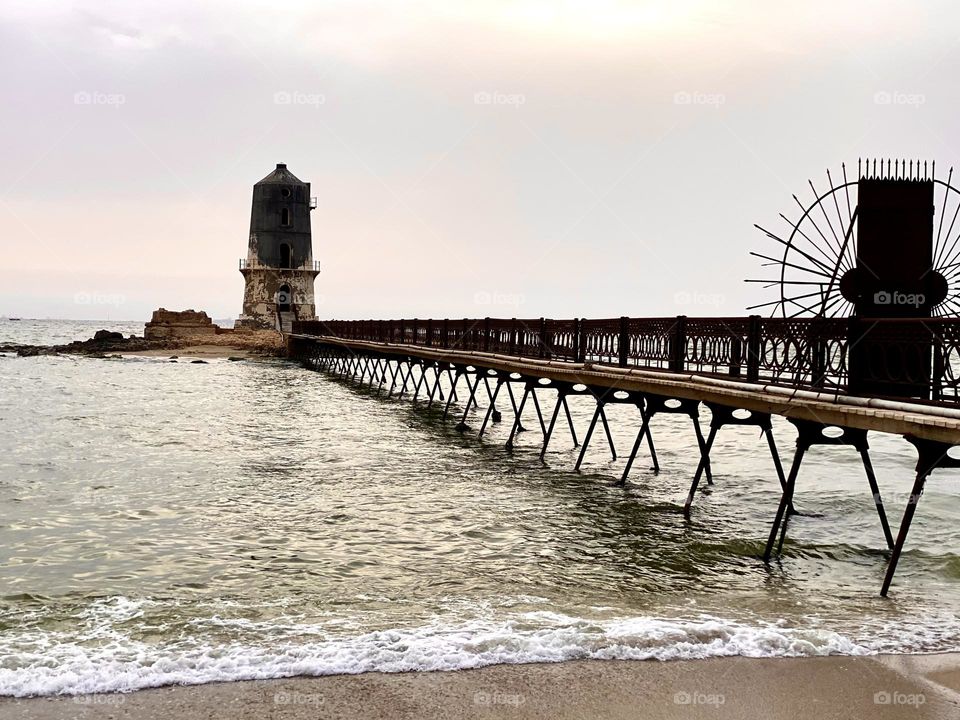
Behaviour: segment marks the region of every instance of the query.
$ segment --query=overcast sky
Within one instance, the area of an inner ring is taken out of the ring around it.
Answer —
[[[236,264],[246,251],[252,185],[281,162],[312,187],[320,205],[312,214],[319,317],[584,317],[741,314],[761,294],[742,280],[762,274],[748,250],[773,249],[752,223],[777,227],[779,212],[793,212],[792,192],[809,197],[808,178],[825,187],[825,172],[873,155],[935,159],[943,169],[960,160],[960,7],[954,2],[616,2],[611,0],[247,2],[5,0],[0,7],[0,149],[0,316],[144,319],[157,307],[203,309],[218,319],[237,316],[244,286]]]

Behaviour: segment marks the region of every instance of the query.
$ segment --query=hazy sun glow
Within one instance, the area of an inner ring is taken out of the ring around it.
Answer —
[[[669,2],[658,0],[642,0],[631,2],[620,0],[527,0],[519,3],[509,2],[491,4],[486,10],[499,21],[516,27],[526,33],[561,38],[575,37],[593,40],[617,39],[627,36],[652,32],[661,33],[677,29],[692,16],[702,3],[697,0],[676,0]]]

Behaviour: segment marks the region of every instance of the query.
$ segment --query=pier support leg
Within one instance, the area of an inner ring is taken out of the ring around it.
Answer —
[[[818,422],[787,418],[798,429],[797,452],[783,491],[779,507],[763,559],[768,562],[773,550],[773,543],[782,521],[783,525],[777,550],[778,554],[783,546],[790,514],[797,514],[792,505],[796,479],[804,455],[813,445],[850,446],[855,448],[861,457],[881,524],[885,541],[889,547],[893,547],[891,535],[872,464],[869,458],[869,448],[866,430],[836,426],[842,431],[839,435],[825,435],[824,430],[831,427]]]
[[[468,428],[466,420],[472,405],[475,401],[475,396],[476,390],[479,385],[481,378],[479,373],[477,371],[475,381],[472,387],[460,422],[455,429],[459,432],[465,432]],[[469,376],[467,380],[469,387]]]
[[[786,490],[787,481],[772,430],[771,414],[750,411],[748,415],[739,417],[735,414],[739,408],[708,402],[707,406],[711,411],[710,431],[705,442],[701,446],[701,460],[694,477],[684,507],[684,514],[689,520],[691,507],[699,485],[701,477],[706,471],[709,485],[710,483],[710,455],[719,430],[726,425],[735,425],[759,427],[766,440],[782,492]],[[787,510],[788,516],[796,513],[791,500]]]
[[[438,399],[441,403],[445,400],[445,396],[444,391],[442,387],[441,380],[443,376],[443,371],[438,367],[436,371],[436,382],[438,393]]]
[[[702,469],[698,469],[698,476],[705,469],[709,481],[711,476],[709,461],[703,462],[705,443],[699,421],[699,400],[674,398],[650,393],[633,393],[632,400],[641,413],[642,421],[641,426],[618,485],[625,484],[642,443],[645,437],[651,456],[654,474],[659,474],[660,466],[652,434],[652,418],[658,414],[688,415],[693,424],[699,450]]]
[[[612,435],[607,419],[603,405],[600,405],[600,415],[605,432],[612,457],[614,461],[617,459],[617,455]]]
[[[545,438],[546,434],[546,427],[543,414],[536,394],[536,385],[530,385],[530,393],[532,397],[537,414],[542,434]]]
[[[639,430],[634,444],[628,457],[627,462],[620,479],[617,483],[618,486],[624,486],[640,446],[645,437],[649,438],[649,424],[651,415],[648,412],[646,404],[640,407],[642,420],[641,426]]]
[[[514,446],[513,440],[520,426],[520,421],[527,397],[534,391],[528,383],[524,388],[524,392],[515,417],[515,420],[505,446],[511,450]]]
[[[585,438],[576,462],[574,470],[579,471],[587,449],[598,420],[602,412],[603,404],[602,400],[597,399],[597,405],[590,424],[586,433]]]
[[[929,472],[918,472],[903,516],[898,534],[887,568],[880,593],[883,598],[887,596],[891,584],[910,529],[919,499],[922,494]]]
[[[512,382],[508,379],[506,380],[508,393],[516,420],[516,432],[523,432],[526,430],[523,426],[519,419],[519,413],[517,404],[512,389]]]
[[[502,416],[501,412],[497,410],[495,405],[496,397],[496,392],[491,393],[488,376],[484,375],[484,383],[487,391],[488,397],[490,403],[489,408],[489,416],[491,421],[496,424],[502,422]]]
[[[690,513],[690,509],[699,485],[700,479],[704,472],[706,467],[708,458],[718,431],[719,426],[712,423],[708,436],[701,450],[701,460],[695,473],[684,507],[684,515],[689,519]]]
[[[566,417],[574,445],[574,447],[578,447],[579,443],[569,407],[566,395],[565,393],[562,397],[562,401],[564,408]]]
[[[565,397],[562,391],[560,391],[553,411],[549,425],[544,437],[540,453],[540,459],[543,460],[545,456],[550,439],[554,430],[561,406]]]
[[[396,387],[397,381],[400,371],[400,361],[396,360],[391,368],[392,378],[391,386],[390,386],[387,397],[390,398],[393,392]]]
[[[377,396],[379,397],[382,393],[382,391],[386,382],[386,376],[388,363],[378,358],[377,362],[378,376],[378,381]]]
[[[951,444],[906,436],[907,440],[916,447],[918,455],[915,480],[901,523],[885,575],[880,594],[886,598],[894,576],[921,496],[927,480],[935,469],[960,468],[960,459],[953,458],[948,453],[955,446]]]
[[[451,395],[454,401],[458,400],[456,389],[455,376],[453,372],[449,366],[447,369],[448,378],[451,383]],[[458,374],[456,377],[460,377]]]
[[[411,402],[416,402],[421,387],[425,381],[427,368],[424,360],[417,363],[420,374],[419,378],[415,386],[414,393]]]
[[[803,456],[808,446],[800,443],[799,438],[795,456],[787,480],[770,533],[763,557],[765,563],[769,563],[781,524],[783,523],[783,532],[780,536],[779,546],[781,549],[786,530],[785,517],[787,509],[792,502],[796,481]]]
[[[457,367],[451,383],[451,388],[443,413],[442,420],[445,421],[448,415],[451,403],[456,399],[456,386],[462,374],[461,368]],[[468,384],[469,386],[469,379]]]
[[[655,446],[650,425],[653,413],[649,413],[647,419],[645,434],[649,451],[651,455],[652,464],[652,468],[655,474],[660,474],[660,467],[658,457]]]
[[[440,370],[435,364],[431,366],[435,372],[435,377],[433,387],[430,391],[429,395],[427,408],[430,409],[434,401],[434,397],[436,393],[439,388],[440,382]],[[442,390],[441,393],[442,396]]]
[[[710,467],[709,453],[705,453],[706,442],[704,438],[698,415],[692,417],[694,428],[700,454],[700,464],[703,465],[708,485],[713,485],[711,465]]]
[[[763,431],[766,436],[772,459],[778,476],[778,480],[783,490],[786,486],[786,479],[781,460],[772,430],[772,423],[768,423]],[[789,512],[794,513],[796,512],[791,505]]]
[[[870,487],[888,549],[894,549],[894,543],[891,531],[885,511],[877,481],[870,458],[868,449],[862,446],[859,450]]]
[[[397,397],[401,400],[406,391],[408,382],[412,378],[413,370],[413,363],[407,360],[408,364],[408,368],[405,373],[401,364],[401,371],[403,374],[403,383]]]
[[[478,436],[479,437],[483,435],[490,420],[492,415],[497,412],[495,409],[495,402],[497,397],[504,382],[503,378],[498,378],[498,379],[489,404],[482,424]]]

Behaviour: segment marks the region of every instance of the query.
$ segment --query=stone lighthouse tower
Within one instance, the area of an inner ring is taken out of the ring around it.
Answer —
[[[310,212],[317,206],[310,194],[310,184],[302,182],[288,170],[285,164],[278,164],[275,170],[254,185],[247,258],[240,261],[240,271],[245,281],[243,311],[236,323],[236,327],[274,328],[289,332],[293,320],[315,320],[314,281],[319,272],[319,264],[313,260]]]

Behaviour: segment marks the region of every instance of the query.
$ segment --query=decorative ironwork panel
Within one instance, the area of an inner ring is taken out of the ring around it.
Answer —
[[[581,340],[582,346],[581,357],[587,362],[616,364],[618,362],[620,345],[620,318],[611,319],[591,320],[585,319],[581,321]]]

